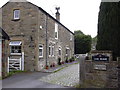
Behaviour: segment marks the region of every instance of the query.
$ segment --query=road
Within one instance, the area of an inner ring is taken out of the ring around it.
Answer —
[[[15,75],[12,76],[8,78],[3,80],[2,84],[2,88],[64,88],[64,86],[57,85],[51,84],[44,82],[43,82],[38,79],[44,76],[47,76],[49,74],[47,73],[36,72],[30,73],[32,72],[28,73],[22,73]]]
[[[50,73],[34,72],[30,72],[20,73],[12,76],[3,80],[2,85],[3,88],[69,88],[73,86],[74,86],[79,83],[79,64],[74,64],[72,65],[68,65],[70,66],[66,67],[63,69],[54,73]]]

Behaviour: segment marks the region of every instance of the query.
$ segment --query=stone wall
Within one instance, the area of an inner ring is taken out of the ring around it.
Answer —
[[[118,67],[119,62],[117,61],[115,61],[111,60],[107,62],[105,61],[97,61],[89,60],[85,60],[85,64],[79,64],[83,66],[80,67],[86,67],[84,68],[79,69],[82,70],[82,69],[85,70],[83,73],[80,71],[80,75],[83,75],[84,72],[85,76],[83,78],[85,77],[83,84],[82,82],[82,87],[87,88],[118,88],[118,87],[120,83],[120,79],[119,74],[120,76],[120,70],[118,69],[119,65]],[[83,81],[82,78],[81,80]]]
[[[108,63],[101,62],[103,63],[98,63],[90,61],[85,61],[85,81],[86,87],[91,88],[91,87],[94,88],[117,88],[118,86],[118,74],[117,67],[118,63],[114,61],[112,61]],[[95,65],[106,65],[106,70],[95,69]]]

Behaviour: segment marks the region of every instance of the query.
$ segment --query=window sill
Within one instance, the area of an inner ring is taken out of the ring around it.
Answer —
[[[43,58],[43,56],[39,56],[39,58]]]
[[[12,19],[12,21],[19,21],[21,19]]]
[[[56,56],[54,56],[49,56],[49,58],[52,58]]]
[[[9,55],[23,55],[20,53],[12,53]]]

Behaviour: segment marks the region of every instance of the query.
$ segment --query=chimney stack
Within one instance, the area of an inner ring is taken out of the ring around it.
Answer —
[[[56,14],[56,18],[59,22],[60,20],[60,12],[59,14],[60,7],[56,7],[55,9],[57,10]]]

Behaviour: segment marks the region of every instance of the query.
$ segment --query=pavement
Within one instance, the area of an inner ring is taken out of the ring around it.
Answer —
[[[79,60],[67,63],[60,65],[58,65],[58,66],[47,69],[43,69],[41,72],[51,73],[61,70],[61,69],[73,64],[80,63],[77,61]]]
[[[78,84],[79,80],[78,71],[79,73],[79,64],[76,64],[79,62],[75,61],[71,63],[67,63],[63,65],[57,66],[58,67],[51,68],[47,70],[43,70],[42,72],[24,72],[16,74],[3,80],[2,81],[2,88],[71,88],[75,85],[73,83]],[[65,77],[63,78],[61,80],[61,77]],[[72,81],[72,85],[70,82]],[[53,82],[50,81],[54,80],[53,81]],[[68,84],[69,82],[69,86]]]

